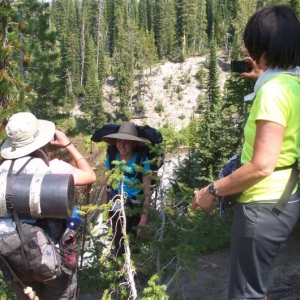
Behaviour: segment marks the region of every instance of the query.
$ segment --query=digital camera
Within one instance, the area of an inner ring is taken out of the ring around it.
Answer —
[[[251,68],[250,68],[248,63],[247,62],[242,60],[240,61],[236,60],[232,60],[231,63],[231,72],[242,73],[246,72],[250,72],[251,70]]]

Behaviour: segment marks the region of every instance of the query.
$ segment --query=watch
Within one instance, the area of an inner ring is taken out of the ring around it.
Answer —
[[[213,182],[214,183],[210,183],[208,189],[209,193],[216,197],[217,197],[215,183]]]

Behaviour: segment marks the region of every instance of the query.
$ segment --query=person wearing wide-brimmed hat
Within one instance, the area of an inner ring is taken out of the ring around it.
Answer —
[[[93,170],[87,161],[76,148],[65,134],[55,128],[55,124],[49,121],[37,119],[32,113],[26,112],[20,112],[11,116],[5,128],[7,137],[1,148],[1,155],[4,160],[0,167],[0,174],[7,173],[12,163],[13,163],[12,173],[15,173],[29,160],[22,173],[33,174],[57,173],[64,174],[72,174],[76,185],[85,185],[90,184],[95,181],[96,177]],[[77,286],[76,272],[76,268],[71,275],[64,274],[58,278],[44,282],[30,282],[40,300],[68,300],[75,299]],[[48,160],[46,153],[42,149],[47,143],[66,149],[74,160],[76,167],[58,159]],[[62,220],[52,219],[51,222],[56,224],[59,230],[55,232],[49,229],[49,234],[57,243],[65,230],[66,220]],[[18,300],[24,300],[28,299],[20,283],[13,280],[13,286]],[[27,221],[34,225],[39,221],[32,219]],[[8,217],[5,224],[9,224],[9,220],[14,221]]]
[[[125,161],[125,164],[129,171],[124,174],[123,189],[127,199],[128,199],[127,204],[130,208],[135,208],[137,204],[141,206],[141,214],[126,216],[127,225],[126,232],[135,235],[142,236],[145,232],[142,227],[147,224],[148,218],[148,210],[150,203],[150,189],[151,181],[149,177],[143,174],[142,181],[144,188],[142,191],[135,185],[133,184],[136,179],[136,172],[134,166],[137,161],[138,154],[137,149],[138,146],[143,146],[151,141],[147,140],[148,139],[138,137],[138,133],[135,124],[131,122],[123,122],[120,127],[117,133],[112,134],[102,137],[102,141],[115,146],[117,150],[116,156],[111,159],[118,161]],[[116,251],[118,257],[123,255],[125,253],[124,244],[124,240],[122,232],[122,225],[119,215],[120,211],[111,211],[110,216],[112,220],[112,224],[114,233],[114,244]],[[147,158],[141,165],[146,171],[150,170],[150,165]],[[104,204],[108,203],[109,199],[108,193],[104,193],[103,200]],[[105,163],[105,168],[110,169],[109,155],[108,154]],[[121,184],[114,190],[118,195],[121,191]],[[143,193],[143,201],[140,200],[140,194]]]

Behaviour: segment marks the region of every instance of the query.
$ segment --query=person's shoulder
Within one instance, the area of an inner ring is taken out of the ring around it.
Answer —
[[[279,74],[264,83],[260,89],[260,90],[258,94],[269,96],[267,98],[271,99],[271,100],[275,98],[279,98],[285,95],[286,93],[287,85],[289,85],[290,79],[287,79],[283,74]]]
[[[296,76],[287,72],[281,72],[272,77],[273,78],[268,79],[262,87],[264,88],[273,89],[279,89],[279,90],[286,87],[286,86],[291,84],[294,82],[298,82],[299,80],[299,76]]]
[[[31,174],[40,173],[49,173],[50,171],[49,167],[46,164],[41,158],[31,158],[30,156],[26,156],[14,160],[13,172],[15,173],[27,163],[27,164],[22,172],[23,173]],[[4,173],[8,171],[12,161],[10,160],[4,160],[0,167],[0,172]]]
[[[55,158],[49,162],[50,168],[52,172],[52,173],[63,174],[75,174],[78,169],[74,166],[68,163],[63,160],[62,160]]]
[[[53,169],[58,169],[65,166],[70,166],[72,165],[60,159],[54,158],[56,159],[51,159],[53,160],[49,161],[50,168]]]

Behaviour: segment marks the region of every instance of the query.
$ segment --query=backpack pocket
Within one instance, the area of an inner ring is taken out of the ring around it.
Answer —
[[[54,279],[62,275],[61,264],[61,260],[58,248],[54,244],[54,243],[45,233],[41,228],[24,223],[21,224],[23,232],[26,236],[26,248],[22,244],[18,232],[14,231],[7,233],[0,234],[0,253],[7,261],[18,277],[23,281],[34,281],[41,282]]]

